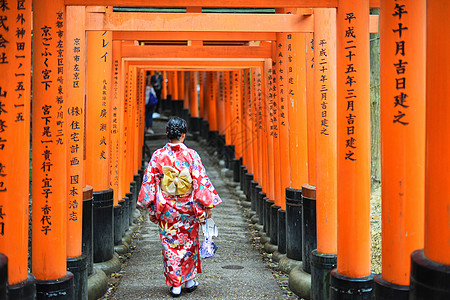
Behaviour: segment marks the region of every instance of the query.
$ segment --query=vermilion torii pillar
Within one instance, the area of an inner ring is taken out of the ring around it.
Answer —
[[[233,135],[232,143],[235,147],[235,156],[233,160],[233,170],[234,172],[233,177],[234,181],[239,181],[240,168],[241,164],[241,159],[243,155],[242,144],[242,132],[241,127],[242,117],[241,94],[241,77],[242,71],[238,70],[236,71],[232,71],[231,78],[231,91],[233,95],[233,120],[232,126],[234,134]]]
[[[336,267],[337,239],[337,197],[336,128],[336,17],[336,9],[330,9],[314,9],[314,20],[315,24],[314,41],[315,84],[314,88],[317,144],[317,165],[316,216],[317,230],[317,244],[311,249],[305,248],[308,254],[311,250],[311,271],[312,277],[311,296],[315,299],[329,299],[329,272]]]
[[[286,188],[286,217],[287,227],[286,252],[287,258],[298,261],[302,261],[302,209],[301,202],[302,185],[307,183],[308,168],[307,153],[307,117],[306,94],[306,45],[305,34],[301,33],[288,33],[286,38],[287,44],[287,53],[286,62],[288,67],[287,71],[288,83],[288,102],[289,128],[289,150],[291,177],[291,185]]]
[[[7,7],[0,13],[2,20],[2,25],[0,29],[1,40],[0,63],[0,252],[8,256],[8,283],[9,297],[13,299],[20,295],[35,295],[35,280],[33,275],[28,275],[28,254],[29,182],[29,170],[30,152],[29,141],[30,129],[31,57],[31,1],[24,1],[20,3],[3,4]]]
[[[279,69],[280,67],[278,59],[278,45],[276,41],[272,45],[272,97],[271,108],[272,112],[271,121],[273,140],[273,164],[274,172],[273,176],[274,186],[274,204],[270,210],[270,241],[274,245],[278,245],[278,209],[280,209],[282,205],[282,196],[281,175],[280,150],[280,124],[279,126],[280,110],[279,95],[280,91],[279,78]]]
[[[278,252],[282,254],[286,254],[286,190],[291,184],[289,145],[289,130],[288,107],[289,96],[288,77],[288,62],[286,33],[276,33],[276,61],[278,68],[277,67],[278,103],[278,117],[279,139],[280,186],[276,187],[280,190],[280,209],[278,212]],[[280,13],[285,13],[285,9],[276,11]]]
[[[112,33],[109,31],[89,31],[87,35],[87,83],[86,126],[89,130],[86,131],[86,183],[94,188],[94,207],[93,211],[94,219],[94,241],[93,245],[94,253],[94,263],[104,262],[112,259],[114,251],[113,224],[113,191],[110,187],[110,125],[109,120],[111,116],[110,105],[111,80],[112,64]]]
[[[270,233],[271,209],[271,205],[275,203],[275,185],[274,150],[274,95],[276,87],[274,86],[273,77],[274,79],[273,70],[273,63],[271,59],[266,59],[264,65],[264,72],[268,88],[266,89],[267,95],[265,103],[267,110],[266,116],[267,116],[266,120],[268,132],[267,146],[268,168],[268,174],[269,182],[266,202],[264,203],[265,209],[265,214],[264,229],[268,237],[270,237]]]
[[[381,130],[382,224],[382,274],[375,277],[375,296],[381,299],[408,299],[410,278],[410,256],[413,251],[423,248],[424,238],[425,136],[425,92],[426,78],[425,74],[426,26],[426,0],[410,2],[406,1],[381,1],[380,15],[381,19],[380,45],[381,91],[380,112]]]
[[[36,285],[37,298],[48,298],[55,293],[73,295],[73,275],[66,270],[66,258],[67,204],[66,133],[67,116],[66,89],[64,84],[66,68],[65,33],[66,20],[64,0],[50,2],[34,1],[33,6],[34,15],[33,19],[34,37],[33,46],[33,113],[32,144],[33,154],[32,221],[32,271],[38,281]]]
[[[338,176],[337,207],[338,230],[337,237],[337,269],[332,270],[330,287],[331,299],[343,299],[351,291],[355,291],[354,296],[360,299],[372,299],[373,280],[370,264],[370,117],[369,42],[369,0],[340,0],[337,17],[337,110],[337,172]]]
[[[424,249],[415,251],[411,258],[411,278],[409,299],[450,299],[450,286],[448,281],[450,274],[450,216],[449,209],[450,205],[449,180],[448,171],[450,167],[450,159],[448,153],[450,142],[450,124],[448,116],[450,112],[450,106],[448,100],[450,89],[448,82],[450,71],[450,59],[446,50],[450,45],[450,37],[446,32],[450,26],[450,3],[442,1],[428,0],[426,4],[427,17],[426,32],[427,37],[426,50],[426,133],[425,168],[425,230]]]
[[[85,185],[84,155],[85,117],[86,108],[85,103],[86,40],[85,35],[85,7],[67,7],[67,23],[70,24],[67,28],[67,75],[65,84],[67,89],[67,187],[66,195],[67,195],[67,262],[69,271],[74,273],[74,293],[75,298],[84,298],[88,297],[88,269],[86,266],[90,260],[92,264],[92,253],[82,253],[83,209],[83,189]]]
[[[198,132],[200,129],[200,125],[199,102],[199,98],[197,89],[199,72],[197,71],[193,71],[190,75],[190,122],[191,130],[194,132]]]

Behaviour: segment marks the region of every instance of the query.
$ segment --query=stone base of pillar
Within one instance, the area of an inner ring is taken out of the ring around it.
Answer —
[[[410,300],[427,299],[450,299],[450,266],[437,263],[425,257],[423,250],[417,250],[412,253],[411,258],[411,277],[409,297]]]
[[[269,242],[266,242],[264,245],[264,251],[267,253],[273,253],[278,250],[278,246],[273,244]]]
[[[22,282],[12,285],[8,286],[8,293],[9,299],[31,300],[37,299],[36,298],[36,279],[33,274],[28,274],[28,276],[26,280]],[[4,299],[2,298],[1,297],[1,293],[0,295],[0,299]]]
[[[243,190],[245,195],[246,195],[248,200],[251,201],[251,182],[252,182],[254,177],[253,174],[248,173],[248,169],[247,172],[244,177],[244,190]]]
[[[5,255],[0,253],[0,299],[6,299],[7,297],[8,276],[8,259]]]
[[[316,225],[316,210],[315,187],[313,193],[311,190],[303,188],[302,191],[303,212],[302,233],[302,252],[303,270],[310,274],[311,272],[311,263],[310,265],[312,251],[317,248]]]
[[[256,187],[257,189],[258,183],[258,182],[257,182],[253,180],[250,181],[249,190],[251,205],[251,209],[256,212],[256,215],[258,215],[258,212],[256,208],[257,196]]]
[[[285,255],[286,253],[286,211],[280,208],[279,210],[278,208],[278,227],[277,225],[278,231],[278,244],[277,242],[278,248],[278,252],[281,254]]]
[[[263,228],[266,233],[268,237],[270,237],[271,227],[271,208],[273,204],[274,206],[274,201],[267,198],[266,197],[264,208],[264,221]]]
[[[128,221],[129,227],[131,227],[133,223],[133,213],[135,208],[134,205],[133,197],[134,197],[133,193],[129,192],[131,193],[126,193],[126,197],[128,200],[128,213],[129,213],[128,217]]]
[[[310,295],[311,289],[311,275],[303,271],[302,263],[298,266],[293,268],[289,274],[289,289],[301,298],[310,299],[311,299]]]
[[[107,276],[102,270],[95,267],[93,273],[88,278],[88,299],[98,299],[102,297],[106,292],[108,288],[108,278]]]
[[[398,285],[385,281],[380,274],[374,276],[374,289],[375,299],[397,300],[409,300],[409,286]]]
[[[106,189],[108,190],[96,191],[93,192],[94,200],[93,208],[94,222],[93,226],[94,236],[93,243],[94,263],[100,263],[112,259],[114,252],[114,229],[113,225],[114,220],[113,201],[113,189]]]
[[[286,221],[287,225],[286,238],[286,249],[287,257],[294,260],[298,261],[302,260],[302,216],[302,191],[298,189],[294,189],[289,187],[286,190]]]
[[[93,272],[93,234],[93,189],[90,185],[83,188],[83,207],[82,230],[82,253],[87,256],[88,274],[90,276]]]
[[[373,274],[363,277],[349,277],[338,273],[336,268],[331,271],[330,282],[330,300],[345,300],[349,299],[368,300],[373,300]]]
[[[240,160],[238,159],[232,159],[230,163],[230,169],[232,170],[233,174],[233,182],[238,183],[240,178]]]
[[[189,125],[190,123],[189,131],[193,134],[198,133],[200,132],[201,124],[201,118],[191,116],[190,118]]]
[[[266,194],[262,192],[262,187],[258,186],[257,189],[257,208],[258,220],[258,224],[262,226],[264,222],[264,206],[266,195]]]
[[[286,256],[285,256],[281,258],[279,262],[279,269],[284,273],[288,274],[296,267],[301,266],[302,262],[297,260],[291,259]]]
[[[114,253],[111,259],[107,261],[96,263],[95,262],[94,267],[99,269],[103,271],[107,276],[109,276],[113,273],[119,272],[121,269],[121,263],[119,257],[117,253]]]
[[[241,190],[245,193],[245,181],[246,177],[245,174],[247,174],[247,168],[243,165],[241,163],[240,170],[240,180],[239,178]]]
[[[74,278],[74,298],[72,298],[76,300],[81,299],[88,299],[88,279],[87,262],[87,258],[86,254],[81,256],[67,259],[67,269],[73,274]]]
[[[119,203],[119,205],[113,207],[114,213],[114,221],[113,219],[114,226],[114,245],[118,245],[121,244],[123,232],[122,234],[122,220],[123,212],[123,208]]]
[[[287,256],[286,255],[286,254],[281,253],[277,250],[272,253],[272,257],[273,261],[274,261],[279,263],[281,259],[282,259]],[[279,245],[278,248],[279,250]]]
[[[122,236],[124,236],[129,227],[129,201],[127,197],[125,197],[120,200],[119,203],[122,207],[121,230]]]
[[[59,300],[70,300],[74,299],[74,277],[71,272],[67,272],[65,276],[61,278],[52,280],[36,280],[36,300],[52,299]]]
[[[273,204],[270,208],[270,232],[269,234],[271,239],[271,243],[275,245],[278,245],[278,211],[280,208],[280,207]]]
[[[329,285],[330,281],[330,273],[337,265],[337,255],[331,254],[323,254],[316,251],[318,250],[313,250],[311,256],[311,299],[324,300],[328,300],[330,287]]]

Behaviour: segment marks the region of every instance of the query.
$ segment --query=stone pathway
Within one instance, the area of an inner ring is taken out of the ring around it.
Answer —
[[[244,215],[234,188],[227,183],[220,175],[220,168],[216,157],[208,147],[202,147],[197,141],[187,140],[185,145],[198,151],[206,168],[207,173],[224,202],[213,210],[213,218],[219,229],[219,236],[213,240],[219,247],[214,257],[202,260],[202,267],[203,273],[198,275],[200,286],[193,294],[182,293],[182,298],[199,299],[290,299],[297,297],[287,290],[280,282],[278,273],[270,261],[270,257],[261,254],[259,244],[255,243],[250,231],[251,227]],[[164,280],[162,263],[161,244],[157,226],[150,222],[146,214],[142,211],[141,223],[133,243],[134,250],[122,270],[113,276],[111,289],[103,299],[162,299],[171,298]],[[161,138],[146,142],[152,151],[163,146],[167,140]],[[155,120],[154,126],[155,134],[164,133],[165,122]],[[204,241],[202,235],[199,241]],[[285,283],[288,276],[284,276]]]

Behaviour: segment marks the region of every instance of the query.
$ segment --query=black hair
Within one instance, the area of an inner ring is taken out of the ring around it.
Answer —
[[[182,133],[187,133],[187,123],[185,120],[178,117],[172,117],[168,122],[166,126],[166,134],[168,139],[171,140],[179,140],[181,137]]]

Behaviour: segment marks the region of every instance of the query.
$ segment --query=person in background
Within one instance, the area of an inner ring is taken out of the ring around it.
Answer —
[[[156,106],[158,102],[154,88],[149,85],[146,86],[145,95],[145,125],[147,129],[147,133],[154,134],[154,131],[152,130],[153,120],[153,113]]]
[[[164,273],[171,297],[177,297],[181,295],[181,286],[185,283],[185,292],[193,292],[199,284],[195,279],[196,275],[201,272],[199,249],[199,224],[206,224],[206,219],[212,216],[211,208],[219,205],[222,201],[208,177],[199,155],[195,150],[186,147],[184,143],[187,131],[187,122],[177,116],[169,120],[166,126],[166,134],[169,141],[164,147],[155,151],[146,169],[138,200],[138,205],[149,210],[150,221],[159,225],[160,238],[163,246]]]
[[[160,71],[156,71],[155,74],[152,75],[150,81],[150,83],[153,87],[155,91],[158,102],[155,108],[155,115],[152,117],[157,118],[161,117],[160,116],[159,111],[159,104],[161,100],[161,95],[163,83],[163,77]]]

